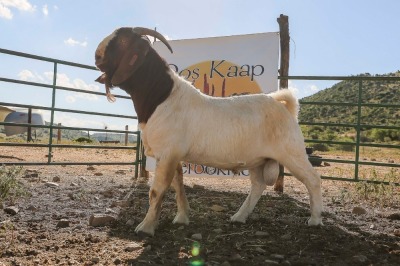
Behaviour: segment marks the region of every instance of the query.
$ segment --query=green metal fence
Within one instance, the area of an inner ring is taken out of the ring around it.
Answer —
[[[0,165],[130,165],[135,166],[135,177],[138,176],[139,167],[143,161],[142,148],[141,144],[140,131],[116,130],[88,128],[59,126],[54,125],[54,116],[55,112],[62,112],[80,114],[137,120],[136,116],[121,115],[98,112],[94,112],[61,108],[57,108],[56,103],[56,91],[70,91],[105,96],[105,93],[83,90],[61,86],[57,86],[57,70],[59,65],[69,66],[83,69],[96,70],[95,67],[86,65],[38,56],[4,49],[0,49],[0,53],[20,57],[37,60],[44,62],[49,62],[53,64],[53,81],[51,85],[43,83],[33,82],[0,77],[0,82],[4,82],[52,89],[52,95],[51,106],[46,107],[33,105],[15,103],[15,102],[0,102],[0,106],[31,109],[44,110],[50,111],[50,121],[49,125],[35,125],[27,123],[14,123],[0,122],[0,125],[7,126],[20,126],[36,128],[46,128],[50,130],[48,143],[26,143],[0,142],[0,146],[29,147],[44,147],[48,149],[47,162],[0,162]],[[137,136],[137,140],[136,145],[130,146],[106,145],[87,145],[65,144],[57,144],[53,143],[53,132],[58,129],[67,130],[77,130],[82,131],[114,133],[133,134]],[[91,149],[127,149],[136,151],[136,157],[128,162],[87,162],[83,161],[77,162],[56,162],[52,160],[53,148],[68,148]],[[115,95],[116,98],[130,99],[130,97],[121,95]]]
[[[32,143],[12,143],[2,142],[0,146],[31,147],[44,147],[48,148],[48,161],[44,163],[36,162],[0,162],[0,164],[39,165],[135,165],[135,176],[138,176],[138,168],[146,160],[142,152],[143,148],[140,141],[140,131],[110,130],[100,129],[58,126],[54,125],[54,112],[66,112],[133,119],[137,119],[136,116],[117,115],[113,114],[58,108],[56,106],[56,91],[60,90],[94,94],[97,95],[105,96],[105,93],[81,90],[62,86],[57,86],[57,69],[59,65],[63,65],[92,70],[96,70],[96,67],[49,58],[3,49],[0,49],[0,53],[42,61],[53,63],[54,72],[52,85],[46,84],[0,77],[0,82],[6,82],[39,87],[52,88],[52,105],[48,107],[5,102],[0,102],[0,106],[4,106],[47,110],[51,112],[51,120],[48,126],[39,125],[8,123],[2,122],[0,125],[48,128],[50,130],[49,139],[47,144]],[[306,138],[305,143],[322,143],[330,145],[355,145],[354,160],[335,159],[321,158],[322,161],[334,163],[354,165],[354,174],[353,178],[348,178],[340,176],[322,176],[322,178],[335,180],[350,181],[357,181],[380,182],[375,180],[364,180],[359,177],[359,169],[362,165],[385,167],[396,169],[400,168],[400,163],[387,163],[381,162],[360,160],[360,148],[365,147],[370,147],[396,149],[400,152],[400,145],[376,143],[365,143],[361,142],[361,130],[374,128],[400,130],[400,126],[374,125],[361,123],[362,107],[381,108],[400,108],[400,103],[389,104],[379,103],[381,104],[363,102],[362,98],[363,92],[363,82],[368,81],[379,81],[396,82],[400,81],[400,77],[378,77],[364,76],[360,77],[324,76],[290,76],[286,77],[279,77],[279,79],[297,80],[348,81],[358,82],[358,98],[357,102],[312,102],[300,101],[301,105],[319,105],[353,107],[357,107],[357,114],[355,118],[356,123],[339,123],[300,121],[300,125],[335,127],[354,128],[356,132],[355,141],[353,142],[315,140]],[[67,129],[74,130],[137,134],[137,145],[124,147],[118,146],[76,145],[53,144],[53,131],[56,129]],[[52,152],[53,148],[74,148],[97,149],[132,149],[136,151],[136,157],[134,161],[130,162],[56,162],[52,161]],[[114,97],[121,98],[130,99],[128,96],[118,95]],[[400,181],[395,182],[398,185]]]
[[[360,160],[360,148],[365,147],[388,148],[400,153],[400,145],[376,143],[365,143],[361,142],[361,134],[362,130],[377,128],[378,129],[387,129],[400,130],[400,126],[396,125],[381,125],[363,124],[361,123],[362,107],[381,108],[400,108],[400,103],[369,103],[363,101],[363,82],[370,81],[377,81],[396,82],[400,81],[400,77],[390,76],[391,77],[375,76],[354,76],[350,77],[336,76],[289,76],[285,77],[279,77],[279,79],[316,81],[352,81],[358,83],[357,98],[357,102],[320,102],[300,101],[301,106],[309,105],[324,106],[341,106],[345,108],[352,107],[357,107],[357,113],[355,116],[355,123],[337,123],[323,122],[299,121],[299,125],[316,126],[333,127],[354,128],[356,133],[355,140],[354,142],[342,141],[331,141],[311,139],[305,139],[305,143],[319,143],[331,145],[355,145],[354,160],[335,159],[321,158],[321,160],[327,162],[354,165],[354,174],[353,178],[347,178],[339,176],[321,176],[325,179],[348,181],[360,181],[389,184],[389,182],[374,180],[360,178],[359,172],[360,166],[375,166],[399,169],[400,165],[399,163],[389,163],[373,161]],[[400,185],[400,176],[396,176],[396,181],[391,184]],[[400,85],[397,89],[400,94]],[[329,121],[329,117],[327,117],[327,121]]]

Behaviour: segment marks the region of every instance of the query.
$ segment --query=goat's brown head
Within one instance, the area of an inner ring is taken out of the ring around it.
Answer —
[[[159,33],[150,29],[138,27],[132,28],[124,27],[116,30],[102,41],[97,48],[95,55],[95,64],[103,73],[96,81],[106,85],[107,98],[111,101],[115,100],[110,93],[110,88],[114,86],[118,86],[132,76],[137,69],[142,65],[145,60],[147,54],[151,48],[149,40],[146,35],[152,36],[162,41],[172,53],[172,49],[165,38]]]

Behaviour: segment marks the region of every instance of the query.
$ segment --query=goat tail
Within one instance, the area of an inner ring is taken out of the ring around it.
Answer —
[[[271,97],[280,102],[284,104],[288,110],[293,116],[296,120],[297,120],[299,109],[299,104],[298,100],[289,89],[283,89],[269,94]]]

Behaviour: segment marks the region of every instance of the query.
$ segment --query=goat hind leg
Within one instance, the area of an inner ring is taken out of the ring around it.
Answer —
[[[250,192],[246,199],[243,203],[238,212],[231,217],[231,222],[236,222],[245,223],[247,218],[253,212],[254,208],[261,196],[263,192],[266,187],[265,181],[263,177],[263,170],[264,164],[262,166],[249,170],[250,174],[251,186]]]
[[[172,182],[172,185],[176,193],[177,209],[177,214],[174,220],[173,219],[173,223],[184,224],[188,225],[189,223],[189,218],[188,214],[190,209],[189,206],[184,187],[183,182],[183,174],[182,167],[181,163],[179,163],[176,169],[174,178]]]
[[[312,166],[308,159],[306,154],[302,152],[295,155],[296,153],[291,154],[281,161],[283,165],[285,165],[294,176],[305,185],[309,193],[310,197],[310,202],[311,216],[308,221],[308,225],[323,225],[321,215],[323,207],[322,204],[321,181],[320,176]]]

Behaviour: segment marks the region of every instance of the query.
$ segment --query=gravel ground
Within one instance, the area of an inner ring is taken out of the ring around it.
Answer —
[[[26,166],[20,179],[31,196],[4,202],[0,214],[0,265],[225,265],[400,265],[400,223],[399,188],[386,189],[389,199],[379,204],[371,199],[361,199],[358,195],[360,186],[351,183],[326,180],[322,181],[325,210],[323,227],[309,227],[305,224],[309,216],[308,195],[303,185],[291,177],[285,178],[284,194],[278,194],[268,187],[245,225],[229,223],[229,217],[235,213],[247,195],[250,185],[248,179],[229,179],[184,177],[184,181],[191,209],[189,226],[171,224],[176,211],[174,191],[169,191],[164,200],[159,226],[154,237],[138,237],[133,230],[144,217],[148,206],[148,181],[143,178],[135,179],[133,169],[128,166]],[[134,155],[127,151],[100,150],[96,151],[60,149],[54,153],[54,161],[130,161]],[[31,161],[46,160],[46,151],[42,149],[32,149],[1,147],[0,161]],[[316,170],[327,171],[331,166],[326,166]]]

